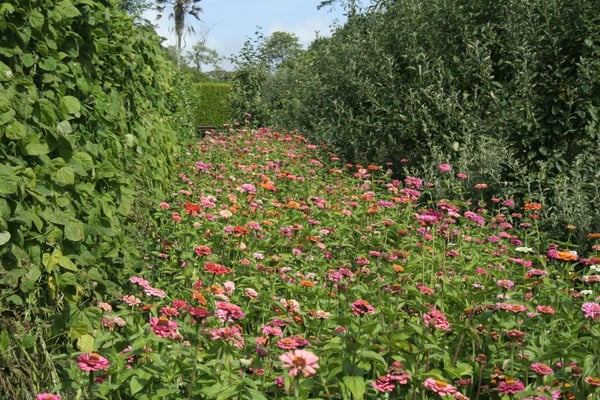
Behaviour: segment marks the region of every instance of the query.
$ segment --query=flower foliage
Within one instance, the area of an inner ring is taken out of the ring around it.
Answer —
[[[596,341],[600,335],[599,285],[598,253],[579,254],[567,243],[543,244],[538,237],[539,207],[521,207],[510,199],[451,200],[434,198],[435,186],[446,180],[456,187],[469,184],[454,168],[434,169],[441,181],[423,179],[407,174],[406,180],[394,179],[383,166],[341,165],[328,148],[314,145],[295,132],[235,130],[210,135],[189,146],[188,154],[180,162],[172,196],[158,199],[152,213],[159,229],[159,237],[149,249],[144,269],[132,272],[120,294],[98,300],[98,316],[90,350],[64,365],[71,378],[50,389],[64,396],[94,378],[85,388],[103,398],[118,393],[123,398],[148,398],[157,392],[166,399],[377,398],[422,398],[489,399],[514,394],[526,398],[583,398],[598,391],[600,373]],[[117,316],[123,322],[103,325],[101,320],[114,321]]]

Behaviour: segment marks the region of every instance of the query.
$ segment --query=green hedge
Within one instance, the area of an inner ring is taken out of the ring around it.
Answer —
[[[197,84],[194,96],[196,99],[194,118],[196,125],[221,127],[229,120],[231,84],[226,83],[202,82]]]
[[[33,398],[27,395],[48,386],[57,374],[51,354],[88,349],[96,333],[90,322],[98,313],[94,302],[114,295],[131,272],[144,266],[138,239],[148,240],[149,227],[143,225],[149,204],[168,191],[170,182],[165,179],[180,150],[178,138],[172,133],[180,128],[175,113],[178,87],[174,79],[175,69],[164,58],[159,38],[150,26],[139,27],[111,0],[8,0],[0,3],[0,364],[16,366],[0,373],[0,393],[6,393],[7,398]],[[29,332],[25,338],[19,332]]]

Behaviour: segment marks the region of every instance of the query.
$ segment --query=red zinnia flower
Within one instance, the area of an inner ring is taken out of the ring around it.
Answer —
[[[224,266],[217,263],[208,263],[204,265],[204,270],[208,272],[212,273],[216,275],[224,275],[230,273],[231,271],[230,269]]]

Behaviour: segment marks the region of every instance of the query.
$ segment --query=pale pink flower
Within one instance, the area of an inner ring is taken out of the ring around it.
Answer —
[[[317,362],[320,359],[310,351],[299,349],[282,354],[279,358],[283,363],[283,368],[289,369],[289,376],[294,377],[301,373],[305,378],[316,374],[316,369],[320,368]]]
[[[122,298],[123,301],[130,306],[137,306],[141,304],[141,300],[133,295],[124,295]]]
[[[211,336],[213,340],[220,339],[225,341],[230,342],[239,349],[243,348],[245,344],[245,340],[239,327],[240,326],[225,326],[225,327],[214,329],[209,330],[208,332]]]
[[[436,393],[441,397],[448,395],[452,395],[457,392],[456,387],[448,383],[432,378],[427,378],[423,383],[423,387],[424,387]]]

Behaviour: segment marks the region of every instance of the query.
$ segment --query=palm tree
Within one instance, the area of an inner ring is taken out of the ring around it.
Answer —
[[[186,15],[190,15],[200,21],[199,15],[202,10],[198,3],[202,0],[157,0],[157,5],[156,7],[158,14],[157,18],[161,18],[167,9],[169,12],[169,17],[174,19],[174,28],[177,39],[176,43],[177,59],[177,66],[180,66],[182,44],[184,33]],[[193,31],[193,27],[189,26],[188,29]]]

